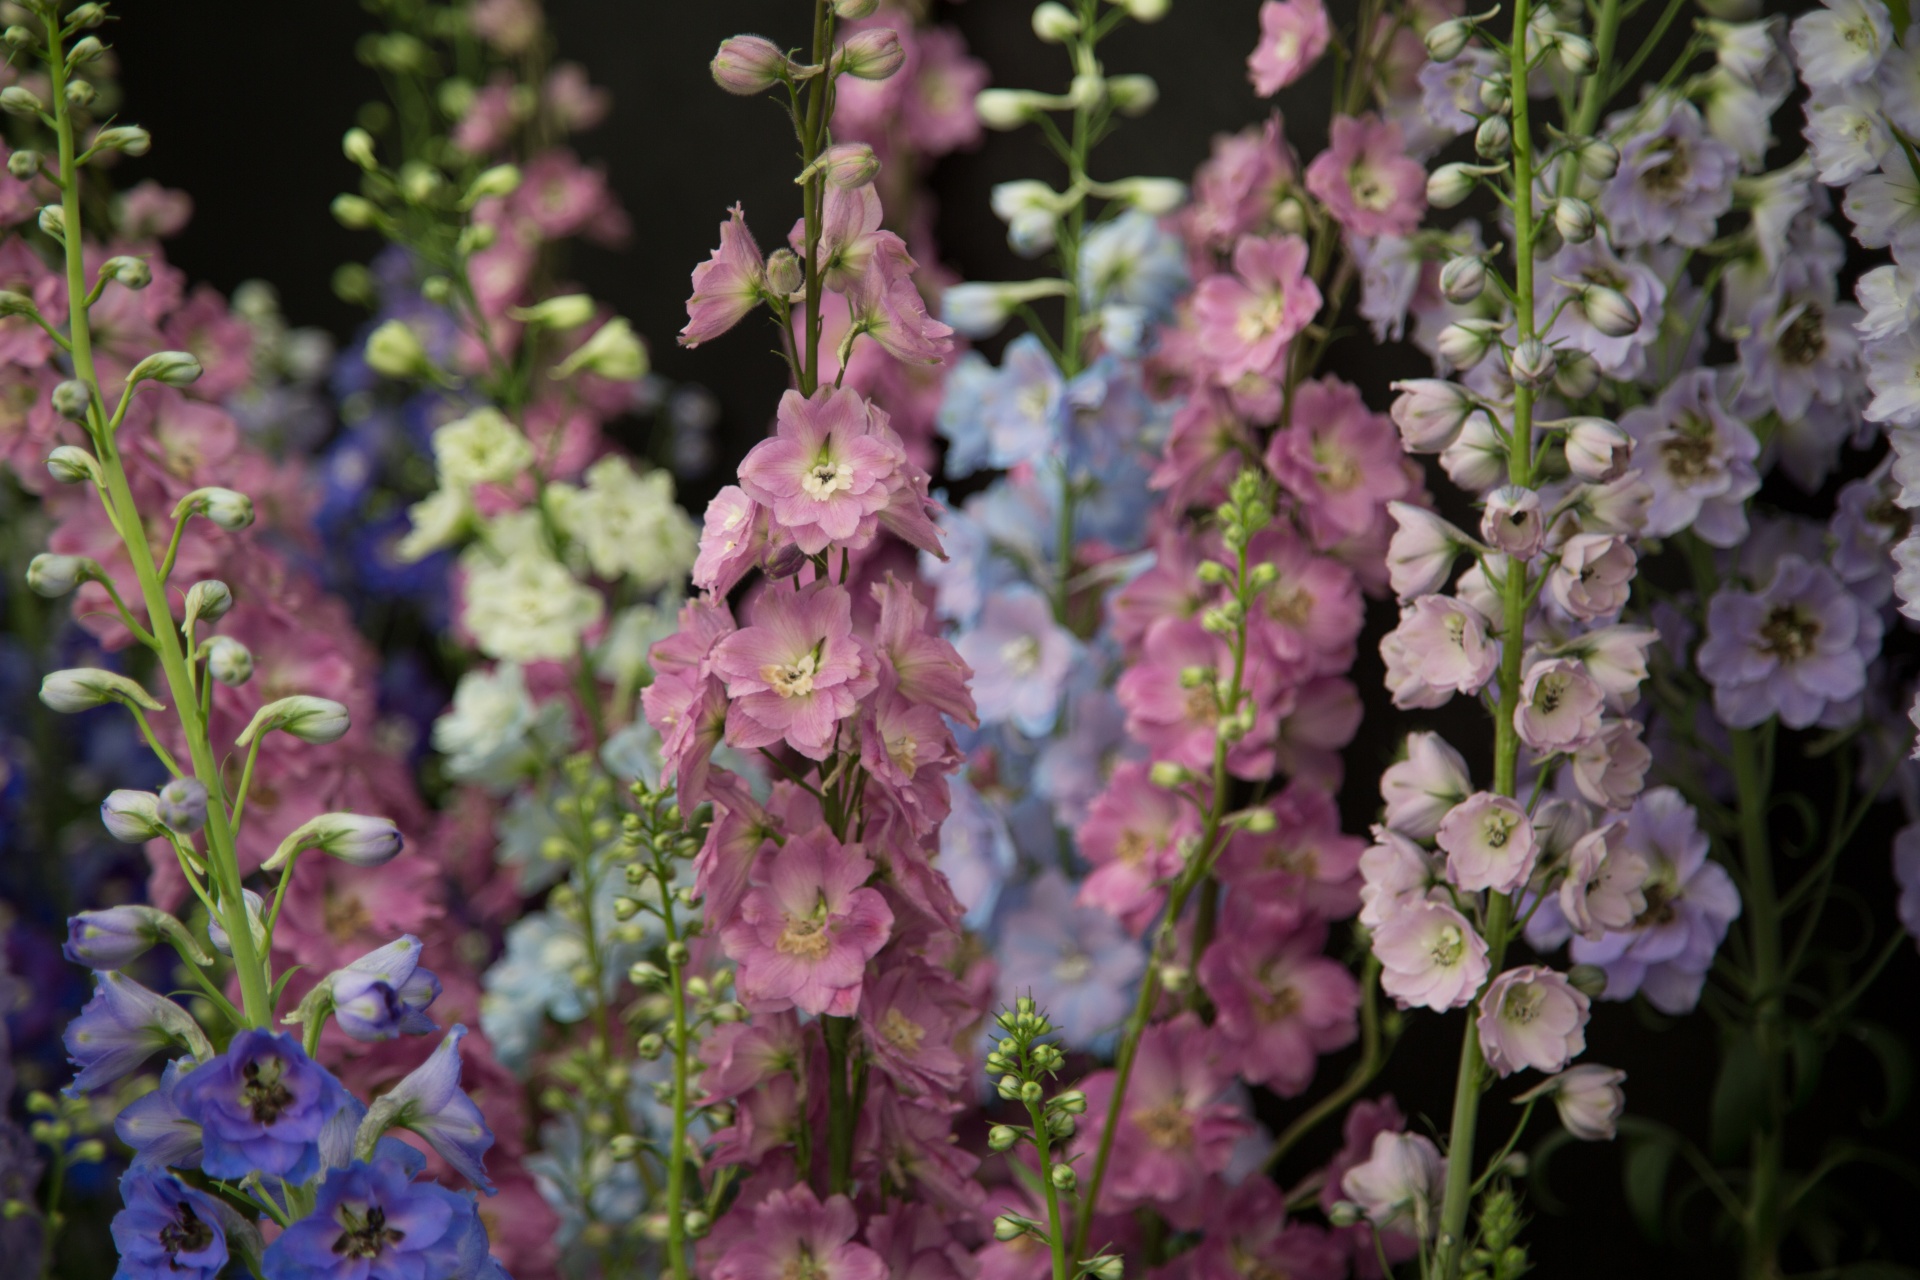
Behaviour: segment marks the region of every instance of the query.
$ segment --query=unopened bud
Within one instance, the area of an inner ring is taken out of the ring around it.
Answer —
[[[336,221],[345,228],[355,230],[373,227],[381,216],[378,207],[363,197],[350,194],[341,194],[332,201],[330,210]]]
[[[429,365],[425,347],[413,329],[401,320],[391,319],[378,326],[368,338],[365,348],[365,358],[368,365],[380,374],[395,378],[409,378],[428,371]]]
[[[1482,104],[1487,110],[1499,113],[1505,112],[1511,104],[1511,79],[1505,72],[1499,72],[1482,80],[1479,89],[1479,96]]]
[[[50,475],[58,482],[64,484],[75,484],[90,480],[99,483],[100,477],[97,460],[86,450],[78,446],[64,445],[55,448],[48,457],[47,466]]]
[[[73,9],[68,15],[68,25],[74,30],[87,30],[98,26],[107,19],[105,5],[90,1]]]
[[[1568,244],[1579,244],[1591,239],[1595,231],[1595,217],[1592,208],[1587,202],[1574,197],[1563,197],[1555,202],[1553,213],[1554,225],[1561,236]]]
[[[857,32],[842,45],[836,57],[836,71],[870,81],[883,81],[895,74],[904,63],[906,54],[896,31],[885,27]]]
[[[777,296],[786,297],[800,289],[804,282],[803,270],[796,254],[786,248],[780,248],[769,254],[766,263],[766,277],[768,290]]]
[[[1193,774],[1188,768],[1174,761],[1163,760],[1152,763],[1149,775],[1153,784],[1164,789],[1172,789],[1185,785],[1193,780]]]
[[[1509,371],[1514,381],[1529,386],[1539,388],[1552,380],[1556,366],[1556,357],[1552,348],[1538,338],[1528,338],[1516,346],[1509,360]]]
[[[1475,147],[1477,154],[1488,160],[1496,160],[1505,157],[1511,149],[1512,137],[1512,127],[1505,115],[1491,115],[1482,120],[1475,133]]]
[[[1592,73],[1597,63],[1597,56],[1595,48],[1591,41],[1575,33],[1561,33],[1555,37],[1558,57],[1564,68],[1573,75],[1582,76]]]
[[[462,209],[470,209],[483,199],[510,195],[518,189],[522,181],[522,173],[517,166],[510,164],[499,164],[489,168],[477,176],[462,198],[461,205]]]
[[[100,578],[102,574],[100,566],[90,558],[43,553],[35,556],[28,566],[25,577],[28,586],[35,594],[50,599],[63,597],[73,591],[83,582]]]
[[[559,331],[571,330],[589,322],[595,314],[595,305],[591,296],[584,294],[567,294],[547,298],[529,307],[508,309],[510,317],[528,325]]]
[[[1144,24],[1153,24],[1163,19],[1170,10],[1170,0],[1117,0],[1120,6],[1134,21]]]
[[[847,190],[856,190],[870,184],[879,173],[880,163],[871,146],[861,142],[849,142],[835,145],[826,149],[816,163],[831,186]]]
[[[172,515],[176,521],[191,512],[200,514],[222,529],[233,533],[250,526],[255,518],[253,504],[247,496],[231,489],[214,486],[192,491],[177,503]]]
[[[1017,128],[1024,124],[1040,110],[1036,95],[1028,91],[990,88],[977,93],[974,103],[975,114],[985,127],[1001,131]]]
[[[66,55],[66,63],[69,69],[76,69],[98,59],[104,55],[106,48],[97,36],[88,35],[75,42]]]
[[[44,233],[53,238],[63,240],[65,235],[65,215],[63,206],[56,204],[42,207],[38,212],[36,220],[37,225]]]
[[[151,268],[143,258],[125,255],[118,255],[107,260],[101,265],[100,278],[113,280],[125,287],[134,290],[144,289],[150,284],[152,277]]]
[[[0,111],[27,118],[32,118],[43,112],[45,108],[41,100],[26,87],[15,85],[0,91]]]
[[[112,838],[125,843],[140,844],[166,834],[166,828],[160,817],[158,796],[150,792],[122,789],[111,792],[101,805],[102,820]]]
[[[207,815],[208,791],[204,784],[193,778],[177,778],[168,782],[158,794],[158,816],[167,827],[180,834],[192,834],[203,828]]]
[[[1606,483],[1624,474],[1631,457],[1633,445],[1631,437],[1614,423],[1602,418],[1584,417],[1575,420],[1566,430],[1565,453],[1569,468],[1577,478],[1595,483]]]
[[[994,1238],[1001,1242],[1008,1242],[1018,1239],[1027,1233],[1029,1226],[1028,1220],[1011,1213],[998,1216],[994,1221]]]
[[[130,384],[150,379],[175,388],[189,386],[201,377],[203,371],[200,361],[190,353],[182,351],[161,351],[148,356],[138,362],[127,377]]]
[[[1597,362],[1587,353],[1576,349],[1569,349],[1562,355],[1555,378],[1555,388],[1563,395],[1572,400],[1582,399],[1592,394],[1598,385],[1601,375]]]
[[[1578,161],[1582,174],[1593,181],[1602,182],[1610,180],[1617,171],[1620,159],[1619,151],[1610,143],[1600,138],[1591,138],[1581,144],[1578,151]]]
[[[1477,299],[1484,289],[1487,271],[1485,261],[1478,256],[1462,255],[1451,259],[1443,265],[1439,277],[1439,287],[1445,299],[1457,305],[1464,305]]]
[[[1435,340],[1437,352],[1448,365],[1457,370],[1470,369],[1479,363],[1495,343],[1502,328],[1499,322],[1482,320],[1461,320],[1448,325],[1440,331]]]
[[[237,687],[246,683],[252,675],[254,666],[253,656],[247,646],[237,639],[223,635],[210,638],[205,649],[208,673],[218,682],[229,687]]]
[[[378,160],[372,136],[367,130],[356,127],[348,130],[342,138],[342,150],[345,157],[362,169],[370,172],[378,169]]]
[[[1479,176],[1476,166],[1455,162],[1440,166],[1426,180],[1426,201],[1435,208],[1446,209],[1456,206],[1472,194],[1478,184]]]
[[[1104,1254],[1086,1261],[1083,1265],[1087,1276],[1092,1280],[1121,1280],[1124,1275],[1124,1260],[1120,1255]]]
[[[1138,73],[1110,77],[1105,83],[1105,92],[1115,109],[1124,115],[1136,117],[1144,114],[1156,104],[1160,96],[1157,83],[1149,76]]]
[[[1626,337],[1636,332],[1641,325],[1641,316],[1635,304],[1621,291],[1605,285],[1589,285],[1579,293],[1578,302],[1583,315],[1603,335],[1614,338]]]
[[[39,695],[42,702],[56,712],[71,714],[114,702],[161,712],[166,708],[136,682],[120,674],[94,668],[76,668],[56,671],[43,678]]]
[[[636,1055],[644,1061],[655,1061],[661,1056],[665,1049],[664,1039],[660,1034],[650,1032],[640,1037],[636,1042]]]
[[[1012,1148],[1019,1140],[1019,1131],[1009,1125],[995,1125],[989,1131],[988,1142],[990,1149],[996,1152],[1004,1152]]]
[[[260,708],[234,744],[246,748],[261,734],[277,729],[310,744],[329,744],[343,737],[350,725],[349,710],[340,702],[309,695],[295,695],[272,702]]]
[[[99,130],[92,143],[95,149],[119,151],[135,157],[147,154],[151,147],[151,137],[146,129],[136,126],[115,126]]]
[[[1429,29],[1425,37],[1425,44],[1430,58],[1435,62],[1444,63],[1453,60],[1464,50],[1475,34],[1475,27],[1468,19],[1457,18],[1438,23]]]
[[[1071,1192],[1077,1187],[1077,1176],[1072,1166],[1067,1164],[1054,1164],[1049,1171],[1049,1181],[1056,1190]]]
[[[19,50],[38,46],[38,37],[34,31],[24,25],[14,24],[5,28],[4,32],[0,32],[0,41],[5,43],[12,50]]]
[[[1605,970],[1593,964],[1576,964],[1571,967],[1566,975],[1569,984],[1590,998],[1599,999],[1607,988],[1607,976]]]
[[[555,379],[565,378],[583,370],[613,381],[634,382],[645,376],[648,366],[645,349],[625,318],[615,317],[607,321],[551,372]]]
[[[724,90],[735,95],[748,96],[762,92],[789,77],[791,65],[786,55],[770,41],[751,35],[738,35],[723,41],[710,66],[714,81]]]
[[[9,173],[18,180],[25,181],[32,179],[40,171],[41,157],[37,151],[23,149],[14,152],[8,157],[7,166]]]

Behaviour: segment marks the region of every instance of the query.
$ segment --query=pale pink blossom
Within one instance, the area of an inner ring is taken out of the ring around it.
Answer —
[[[1137,937],[1160,912],[1167,882],[1184,864],[1183,841],[1199,834],[1194,807],[1178,795],[1151,784],[1145,763],[1128,762],[1117,765],[1105,790],[1093,800],[1076,836],[1079,852],[1094,867],[1077,896],[1082,904],[1100,907],[1118,919]]]
[[[1587,1141],[1611,1140],[1615,1135],[1618,1120],[1624,1109],[1624,1092],[1620,1086],[1626,1078],[1625,1071],[1596,1064],[1583,1064],[1571,1068],[1545,1082],[1526,1097],[1547,1093],[1553,1098],[1563,1125],[1572,1136]]]
[[[1482,1050],[1490,1067],[1503,1078],[1525,1068],[1557,1073],[1586,1048],[1584,1030],[1589,1014],[1589,999],[1556,970],[1542,966],[1526,966],[1503,972],[1488,985],[1476,1023]]]
[[[1629,930],[1648,906],[1644,890],[1650,868],[1645,859],[1625,843],[1626,826],[1616,820],[1580,837],[1568,851],[1566,875],[1557,893],[1557,905],[1573,932],[1591,941],[1599,941],[1607,932]]]
[[[765,511],[739,487],[730,485],[721,489],[709,503],[704,519],[704,527],[692,573],[692,582],[697,587],[724,597],[753,567],[768,544]]]
[[[1377,825],[1373,831],[1375,842],[1361,854],[1358,864],[1363,880],[1360,892],[1361,906],[1358,917],[1361,924],[1376,930],[1408,906],[1425,901],[1438,876],[1435,860],[1426,850],[1402,833]]]
[[[721,225],[720,245],[706,262],[695,267],[692,277],[693,294],[688,302],[688,322],[678,337],[681,344],[692,348],[729,330],[764,300],[766,288],[765,264],[760,249],[747,228],[741,205],[731,207],[729,220]]]
[[[751,1225],[714,1265],[714,1280],[884,1280],[888,1269],[878,1253],[853,1241],[860,1223],[852,1202],[845,1195],[833,1195],[822,1204],[804,1181],[783,1190],[773,1190],[751,1210]]]
[[[1446,854],[1448,879],[1459,888],[1470,891],[1491,890],[1510,895],[1525,885],[1532,872],[1539,849],[1532,823],[1525,811],[1515,799],[1480,791],[1452,809],[1440,823],[1435,841]]]
[[[1351,1044],[1357,1033],[1358,984],[1344,965],[1324,954],[1327,931],[1325,923],[1311,920],[1290,929],[1291,916],[1284,909],[1264,908],[1243,894],[1229,897],[1218,936],[1201,961],[1197,977],[1218,1010],[1217,1028],[1238,1058],[1240,1074],[1251,1084],[1264,1084],[1283,1097],[1296,1096],[1309,1086],[1319,1057]]]
[[[1408,903],[1383,921],[1373,933],[1372,948],[1382,965],[1382,989],[1402,1007],[1421,1007],[1442,1011],[1468,1005],[1488,975],[1487,945],[1467,919],[1451,907],[1431,900]]]
[[[1260,97],[1270,97],[1298,79],[1325,52],[1331,38],[1331,28],[1321,0],[1266,0],[1259,12],[1261,37],[1248,60],[1249,75]]]
[[[1412,235],[1425,208],[1426,171],[1420,163],[1406,154],[1400,125],[1369,114],[1360,117],[1336,116],[1332,123],[1329,146],[1309,164],[1304,178],[1307,188],[1347,232],[1355,236]]]
[[[1468,796],[1471,786],[1465,758],[1436,732],[1412,732],[1406,737],[1405,758],[1384,769],[1380,786],[1385,809],[1384,825],[1418,841],[1435,836],[1445,815]]]
[[[1392,1231],[1424,1239],[1431,1236],[1436,1225],[1448,1164],[1433,1142],[1424,1136],[1389,1130],[1375,1135],[1369,1159],[1347,1171],[1339,1184],[1341,1192],[1360,1208],[1376,1231]]]
[[[739,466],[739,479],[746,494],[770,509],[773,521],[805,554],[816,555],[835,544],[865,545],[878,526],[877,516],[890,501],[889,481],[906,465],[904,450],[881,413],[855,390],[822,388],[809,398],[792,389],[783,394],[777,414],[777,434],[757,444]]]
[[[1465,533],[1423,505],[1393,500],[1386,508],[1397,525],[1388,545],[1387,566],[1390,585],[1398,599],[1405,600],[1439,591],[1445,586],[1459,557],[1472,543]]]
[[[1547,594],[1560,609],[1577,620],[1590,621],[1617,613],[1626,604],[1637,566],[1635,553],[1628,539],[1608,534],[1576,533],[1560,546],[1558,562],[1548,576]]]
[[[1322,304],[1320,291],[1306,272],[1308,246],[1297,235],[1263,238],[1242,237],[1233,252],[1233,274],[1218,273],[1200,282],[1193,295],[1193,313],[1205,358],[1214,366],[1217,380],[1227,386],[1248,375],[1272,376],[1294,338],[1310,323]]]
[[[887,942],[895,917],[878,890],[864,886],[874,868],[859,844],[843,844],[823,826],[805,835],[788,837],[786,844],[765,859],[756,884],[741,901],[738,919],[722,928],[721,937],[727,956],[739,965],[735,984],[743,1002],[758,1013],[795,1008],[812,1015],[852,1016],[860,1007],[866,965]]]
[[[1395,704],[1402,707],[1437,705],[1453,693],[1475,693],[1493,676],[1499,660],[1499,646],[1487,637],[1484,619],[1477,610],[1455,598],[1438,595],[1420,596],[1402,611],[1400,625],[1382,641],[1382,655],[1388,657],[1390,685],[1395,665],[1404,669],[1406,696],[1396,688]],[[1440,694],[1435,701],[1415,701],[1427,690]],[[1396,656],[1388,656],[1390,640]]]
[[[1604,720],[1601,732],[1574,752],[1570,761],[1570,772],[1576,788],[1589,802],[1610,809],[1626,809],[1642,789],[1646,774],[1652,763],[1651,751],[1641,739],[1642,725],[1637,719]]]
[[[736,746],[749,749],[770,746],[782,740],[816,761],[826,759],[834,742],[839,722],[853,714],[856,703],[876,686],[874,662],[863,644],[852,634],[851,601],[845,589],[820,582],[796,590],[772,589],[755,600],[753,625],[722,638],[712,651],[711,670],[728,684],[727,738]]]
[[[1605,695],[1580,662],[1563,659],[1551,659],[1535,663],[1524,676],[1520,691],[1520,700],[1513,713],[1515,728],[1526,745],[1542,752],[1572,752],[1599,733]]]

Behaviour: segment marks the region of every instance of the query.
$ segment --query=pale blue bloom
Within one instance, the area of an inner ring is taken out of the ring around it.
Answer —
[[[1051,602],[1035,587],[1022,583],[1008,587],[986,599],[975,627],[957,637],[955,647],[976,674],[973,687],[979,717],[983,723],[1009,722],[1032,738],[1049,734],[1057,716],[1062,685],[1082,650],[1080,642],[1054,619]]]
[[[1093,228],[1084,239],[1078,261],[1080,290],[1084,305],[1090,310],[1108,306],[1135,307],[1152,317],[1166,316],[1189,282],[1184,247],[1179,237],[1164,229],[1157,218],[1136,208]]]
[[[1016,996],[1031,995],[1057,1026],[1067,1047],[1094,1050],[1110,1039],[1130,1010],[1133,986],[1145,969],[1145,951],[1108,912],[1075,904],[1073,885],[1051,869],[1029,886],[1022,903],[1000,921],[998,1000],[1010,1006]]]
[[[1063,381],[1051,356],[1037,337],[1028,333],[1008,344],[999,370],[971,352],[954,367],[937,419],[938,431],[952,443],[945,463],[948,476],[960,477],[986,467],[1004,469],[1044,456],[1056,443],[1061,429]]]

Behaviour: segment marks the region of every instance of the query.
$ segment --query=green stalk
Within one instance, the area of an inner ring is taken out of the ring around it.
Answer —
[[[806,301],[799,389],[804,396],[811,396],[818,387],[821,325],[818,249],[822,226],[824,176],[816,172],[806,180],[803,190],[805,261],[803,265]],[[825,117],[826,101],[831,84],[831,16],[825,0],[814,0],[813,63],[822,69],[808,84],[807,108],[800,132],[803,172],[811,167],[820,154]]]
[[[93,359],[84,262],[84,234],[73,122],[64,91],[68,79],[59,17],[47,12],[48,64],[60,169],[71,350],[74,373],[89,389],[91,427],[110,507],[136,574],[153,633],[154,643],[192,760],[194,775],[207,789],[210,800],[206,826],[208,867],[220,889],[220,902],[248,1023],[258,1029],[274,1021],[269,980],[246,916],[235,844],[225,799],[226,794],[165,589],[104,410],[105,403]]]
[[[1444,1280],[1459,1280],[1465,1256],[1465,1236],[1474,1183],[1475,1147],[1480,1099],[1485,1083],[1485,1068],[1476,1027],[1480,1001],[1477,995],[1466,1011],[1447,1150],[1448,1166],[1436,1246],[1435,1273]],[[1527,40],[1530,0],[1515,0],[1509,55],[1512,126],[1512,202],[1515,224],[1515,310],[1518,342],[1536,338],[1534,310],[1534,170],[1527,86],[1529,70]],[[1495,727],[1494,791],[1514,798],[1520,743],[1513,716],[1518,705],[1529,583],[1524,565],[1510,557],[1501,590],[1504,632]],[[1516,380],[1508,464],[1510,483],[1529,487],[1533,478],[1532,438],[1533,390]],[[1500,972],[1513,918],[1513,902],[1509,895],[1491,893],[1485,925],[1490,974]]]
[[[855,1113],[848,1079],[852,1018],[824,1017],[821,1022],[828,1055],[828,1194],[845,1194],[850,1193]]]
[[[1039,1159],[1040,1179],[1044,1192],[1049,1224],[1048,1240],[1051,1254],[1052,1280],[1072,1280],[1073,1273],[1069,1262],[1059,1195],[1051,1176],[1053,1165],[1050,1136],[1044,1103],[1026,1102],[1032,1129],[1033,1139]]]
[[[1765,1088],[1765,1110],[1752,1138],[1742,1274],[1748,1280],[1772,1280],[1780,1274],[1777,1255],[1781,1223],[1782,1145],[1786,1100],[1782,1079],[1783,1022],[1781,917],[1772,866],[1770,840],[1765,814],[1771,787],[1770,756],[1756,730],[1733,730],[1730,735],[1738,808],[1740,856],[1744,877],[1743,916],[1749,941],[1751,971],[1749,993],[1753,1008],[1755,1044]]]
[[[687,1258],[684,1202],[686,1185],[690,1064],[689,1057],[689,1029],[686,1013],[685,977],[675,944],[682,940],[673,905],[670,867],[657,863],[655,869],[660,888],[663,924],[668,941],[666,955],[672,999],[672,1128],[667,1157],[666,1213],[668,1217],[668,1261],[673,1280],[688,1280],[690,1273]]]

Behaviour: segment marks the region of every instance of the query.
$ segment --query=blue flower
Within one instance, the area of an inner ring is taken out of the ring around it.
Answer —
[[[224,1054],[195,1068],[177,1087],[181,1115],[201,1126],[204,1146],[202,1169],[211,1177],[237,1180],[256,1172],[296,1184],[310,1180],[320,1169],[320,1139],[329,1122],[352,1102],[346,1090],[333,1076],[311,1060],[292,1036],[251,1028],[235,1036]]]
[[[1077,639],[1055,621],[1051,604],[1040,591],[1026,584],[1013,584],[987,599],[974,628],[957,636],[954,647],[975,672],[974,695],[982,724],[1007,721],[1032,738],[1049,734],[1057,717],[1062,685],[1082,648]]]
[[[356,1162],[323,1182],[313,1213],[289,1227],[266,1251],[263,1271],[268,1280],[466,1280],[498,1272],[486,1255],[486,1233],[471,1199],[429,1182],[414,1182],[398,1160],[378,1157],[372,1165]]]
[[[945,466],[949,476],[964,476],[984,466],[1004,469],[1045,456],[1056,443],[1063,425],[1061,413],[1064,383],[1053,360],[1037,337],[1028,333],[1009,343],[998,371],[971,353],[956,365],[937,417],[938,430],[952,442]]]
[[[418,964],[423,947],[418,939],[409,934],[358,959],[329,977],[336,1023],[352,1038],[369,1042],[389,1039],[399,1034],[425,1035],[436,1028],[424,1011],[442,991],[438,977]]]
[[[64,1042],[74,1065],[81,1069],[66,1091],[70,1097],[110,1084],[134,1070],[155,1052],[177,1045],[211,1057],[211,1049],[199,1027],[185,1009],[116,971],[96,972],[94,995],[65,1030]]]
[[[490,1195],[494,1189],[484,1170],[484,1154],[496,1140],[474,1102],[460,1089],[461,1062],[459,1046],[468,1029],[456,1023],[430,1057],[375,1103],[370,1114],[376,1126],[405,1128],[421,1136],[451,1167]]]
[[[69,961],[95,969],[121,969],[150,949],[159,938],[159,931],[154,922],[155,909],[129,904],[79,914],[69,919],[69,935],[62,952]]]
[[[157,1088],[124,1107],[113,1122],[116,1134],[135,1151],[134,1166],[197,1168],[202,1158],[201,1126],[185,1117],[179,1106],[178,1085],[195,1066],[191,1059],[177,1059],[167,1064]]]
[[[1132,985],[1145,969],[1146,957],[1140,944],[1128,936],[1116,919],[1105,911],[1075,904],[1073,885],[1053,870],[1032,883],[1023,905],[1007,914],[1000,924],[998,999],[1010,1005],[1016,996],[1029,994],[1045,1009],[1071,1048],[1095,1048],[1110,1037],[1130,1010]]]
[[[1003,886],[1016,861],[1013,843],[1002,816],[961,776],[953,777],[950,786],[951,814],[939,830],[939,866],[965,910],[964,928],[977,932],[991,920]]]
[[[542,911],[526,917],[507,928],[505,954],[482,976],[485,992],[481,1004],[481,1024],[500,1061],[515,1071],[523,1071],[537,1045],[547,1016],[568,1024],[587,1016],[584,995],[575,982],[574,972],[589,960],[585,939],[577,927],[550,912]]]
[[[123,1177],[120,1187],[125,1207],[113,1219],[110,1230],[120,1262],[114,1280],[213,1280],[230,1261],[226,1226],[232,1217],[211,1195],[192,1189],[175,1176],[155,1168],[136,1166]]]
[[[1189,282],[1182,240],[1162,228],[1158,218],[1138,210],[1131,210],[1094,228],[1085,236],[1078,262],[1082,303],[1090,310],[1113,306],[1136,308],[1152,320],[1166,315]]]
[[[1084,820],[1089,803],[1104,787],[1113,765],[1124,753],[1137,752],[1125,731],[1125,711],[1109,689],[1096,687],[1073,694],[1068,701],[1067,731],[1051,739],[1042,749],[1034,774],[1034,790],[1050,801],[1058,824],[1069,831],[1076,830]]]

